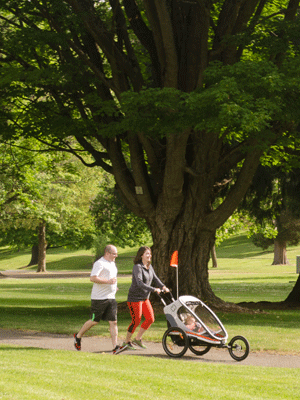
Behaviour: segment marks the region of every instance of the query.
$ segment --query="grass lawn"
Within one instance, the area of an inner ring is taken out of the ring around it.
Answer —
[[[113,356],[104,354],[70,352],[25,348],[16,348],[9,346],[0,346],[1,359],[0,370],[1,375],[0,386],[0,400],[32,400],[43,399],[52,400],[137,399],[159,399],[168,400],[174,398],[182,400],[214,399],[225,400],[261,400],[294,399],[299,398],[298,369],[271,368],[242,366],[242,364],[226,365],[211,363],[197,363],[190,361],[167,359],[158,359],[154,357],[122,356]]]
[[[202,398],[227,400],[295,399],[299,397],[298,369],[252,367],[241,364],[225,365],[214,363],[196,363],[192,361],[150,357],[126,356],[46,350],[3,345],[0,348],[1,361],[0,366],[0,400],[19,400],[53,399],[57,400],[124,399],[169,399],[175,397],[181,400]],[[26,329],[40,331],[71,334],[79,329],[89,314],[91,284],[88,278],[49,279],[0,279],[0,328]],[[223,299],[234,302],[267,300],[272,301],[284,300],[292,288],[298,276],[295,272],[296,255],[300,254],[300,247],[288,249],[288,255],[292,264],[288,266],[272,266],[272,252],[262,252],[251,244],[243,235],[226,240],[217,251],[218,259],[218,269],[209,269],[211,285],[216,294]],[[218,313],[230,337],[241,334],[249,340],[252,351],[266,351],[300,355],[300,343],[299,310],[271,311],[255,314],[240,314]],[[90,270],[94,258],[89,251],[52,250],[47,253],[47,270]],[[0,251],[0,271],[24,267],[29,261],[31,252],[10,253],[7,248]],[[156,320],[145,336],[146,340],[160,341],[166,328],[165,315],[156,315]],[[121,249],[117,261],[120,274],[131,273],[132,261],[136,249]],[[125,302],[131,277],[121,276],[118,281],[119,291],[116,298],[120,302]],[[130,320],[128,312],[118,314],[119,338],[124,338]],[[90,331],[90,335],[109,336],[108,324],[102,323]]]

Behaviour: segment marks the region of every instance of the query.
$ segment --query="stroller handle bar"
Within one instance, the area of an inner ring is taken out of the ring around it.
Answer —
[[[160,300],[164,306],[166,306],[168,301],[168,305],[169,304],[175,301],[175,300],[173,296],[171,291],[161,291],[160,293],[156,292],[156,293],[160,299]]]

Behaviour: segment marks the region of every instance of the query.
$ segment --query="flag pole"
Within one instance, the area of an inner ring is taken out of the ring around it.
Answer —
[[[177,295],[177,299],[178,301],[179,293],[179,289],[178,274],[178,266],[177,264],[176,273],[176,281]]]
[[[177,299],[178,301],[179,295],[179,290],[178,273],[178,250],[174,251],[171,257],[170,266],[176,268],[176,285]]]

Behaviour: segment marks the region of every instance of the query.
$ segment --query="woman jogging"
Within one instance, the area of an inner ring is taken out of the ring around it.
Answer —
[[[133,349],[132,350],[137,348],[133,345],[136,345],[142,348],[146,348],[141,339],[143,334],[151,325],[154,321],[154,312],[149,299],[151,291],[159,293],[162,291],[168,292],[169,290],[157,277],[151,264],[152,253],[150,247],[142,246],[138,251],[134,260],[134,264],[132,275],[132,283],[129,290],[127,302],[131,316],[132,321],[128,328],[126,339],[121,348]],[[131,343],[131,338],[136,329],[139,325],[143,314],[145,320],[142,324],[135,339]]]

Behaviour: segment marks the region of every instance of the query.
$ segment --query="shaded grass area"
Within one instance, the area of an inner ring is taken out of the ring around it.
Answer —
[[[294,369],[251,367],[236,364],[231,366],[211,363],[199,363],[163,358],[147,357],[147,362],[143,362],[143,358],[136,356],[119,356],[115,357],[103,354],[81,353],[25,348],[15,348],[11,346],[0,346],[1,358],[0,371],[1,375],[0,388],[0,398],[7,400],[33,400],[40,399],[55,400],[62,399],[66,400],[123,399],[162,399],[168,400],[175,397],[182,400],[204,399],[237,400],[267,400],[296,399],[299,394],[298,379],[298,371]]]
[[[272,250],[263,251],[263,250],[257,247],[253,244],[251,240],[250,241],[244,233],[240,235],[235,235],[227,239],[219,246],[217,250],[218,254],[218,257],[223,258],[248,258],[254,256],[254,257],[263,256],[267,255],[272,254]]]
[[[86,250],[82,249],[76,250],[60,248],[61,249],[50,249],[47,251],[46,264],[47,271],[90,271],[92,267],[95,257],[92,250]],[[37,267],[36,265],[27,268],[31,258],[31,250],[23,250],[19,252],[16,252],[6,248],[0,248],[0,271],[10,270],[25,269],[29,271],[36,271]],[[119,272],[125,274],[129,274],[132,270],[134,254],[136,253],[137,249],[130,249],[127,248],[119,250],[119,255],[117,259],[117,263]]]

